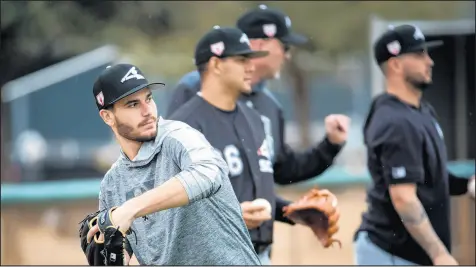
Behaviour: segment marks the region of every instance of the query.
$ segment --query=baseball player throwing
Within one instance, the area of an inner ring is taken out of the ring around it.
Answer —
[[[149,84],[142,72],[135,66],[127,64],[119,64],[104,70],[95,83],[93,91],[100,117],[112,129],[121,148],[120,158],[114,163],[101,182],[99,200],[99,212],[85,218],[80,230],[81,245],[90,265],[126,265],[133,252],[141,265],[260,265],[259,260],[254,250],[244,221],[241,214],[241,209],[228,177],[228,166],[200,132],[181,122],[165,120],[157,116],[157,110],[151,90],[164,84]],[[127,251],[124,256],[124,247]]]

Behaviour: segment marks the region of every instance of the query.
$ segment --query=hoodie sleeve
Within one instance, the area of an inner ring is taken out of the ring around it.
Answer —
[[[99,197],[99,205],[98,209],[101,210],[103,210],[107,208],[106,202],[105,201],[102,197],[101,194],[102,196],[102,191],[100,191],[99,194],[100,194]]]
[[[175,176],[183,185],[188,195],[190,203],[214,195],[221,187],[223,180],[227,178],[228,174],[228,167],[223,159],[210,144],[200,132],[188,126],[186,126],[172,132],[167,140],[165,148],[168,150],[170,156],[182,171]]]
[[[105,198],[106,196],[104,187],[103,182],[104,184],[104,180],[102,180],[100,186],[98,197],[99,201],[99,204],[98,208],[99,210],[103,210],[107,208],[106,200]],[[105,174],[108,175],[108,173]]]

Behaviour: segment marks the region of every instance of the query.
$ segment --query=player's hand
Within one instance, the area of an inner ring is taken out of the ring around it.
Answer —
[[[475,199],[476,189],[475,175],[473,175],[470,179],[468,183],[468,194],[474,199]]]
[[[114,225],[119,227],[120,231],[124,233],[128,231],[130,228],[134,219],[134,216],[132,212],[127,208],[128,207],[123,205],[115,209],[111,214],[111,220]]]
[[[99,228],[97,224],[90,228],[87,234],[87,242],[90,243],[94,235],[99,232]],[[101,233],[97,239],[99,241],[104,242],[104,237]]]
[[[350,125],[351,119],[347,116],[339,114],[330,114],[325,119],[325,125],[326,133],[327,137],[332,144],[340,145],[346,142]]]
[[[438,256],[434,259],[433,260],[433,264],[436,265],[458,265],[458,262],[454,259],[452,255],[448,253],[445,253]]]
[[[265,207],[253,205],[251,201],[246,201],[242,203],[241,204],[242,211],[243,215],[243,218],[248,229],[254,229],[258,227],[265,221],[272,219],[271,214],[267,212]]]

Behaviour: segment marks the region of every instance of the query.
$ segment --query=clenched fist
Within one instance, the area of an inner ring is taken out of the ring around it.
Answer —
[[[267,206],[263,205],[257,205],[254,203],[250,201],[246,201],[241,203],[243,218],[248,229],[254,229],[258,227],[264,222],[272,219],[271,215],[271,211],[267,210]]]
[[[339,114],[330,114],[325,119],[325,124],[326,134],[329,140],[333,144],[340,145],[346,142],[350,125],[351,119],[347,116]]]
[[[468,183],[468,192],[470,196],[474,199],[475,199],[475,184],[476,186],[475,177],[476,177],[474,174],[470,179]]]

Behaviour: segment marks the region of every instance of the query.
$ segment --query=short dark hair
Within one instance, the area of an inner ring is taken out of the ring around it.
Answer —
[[[202,63],[197,66],[197,69],[200,76],[202,77],[207,70],[208,68],[208,62],[204,62],[206,63]]]
[[[114,109],[114,102],[113,104],[106,106],[104,109],[111,111],[115,110]]]
[[[388,65],[386,60],[384,63],[383,61],[380,65],[379,63],[379,67],[385,77],[387,73],[387,71]]]

